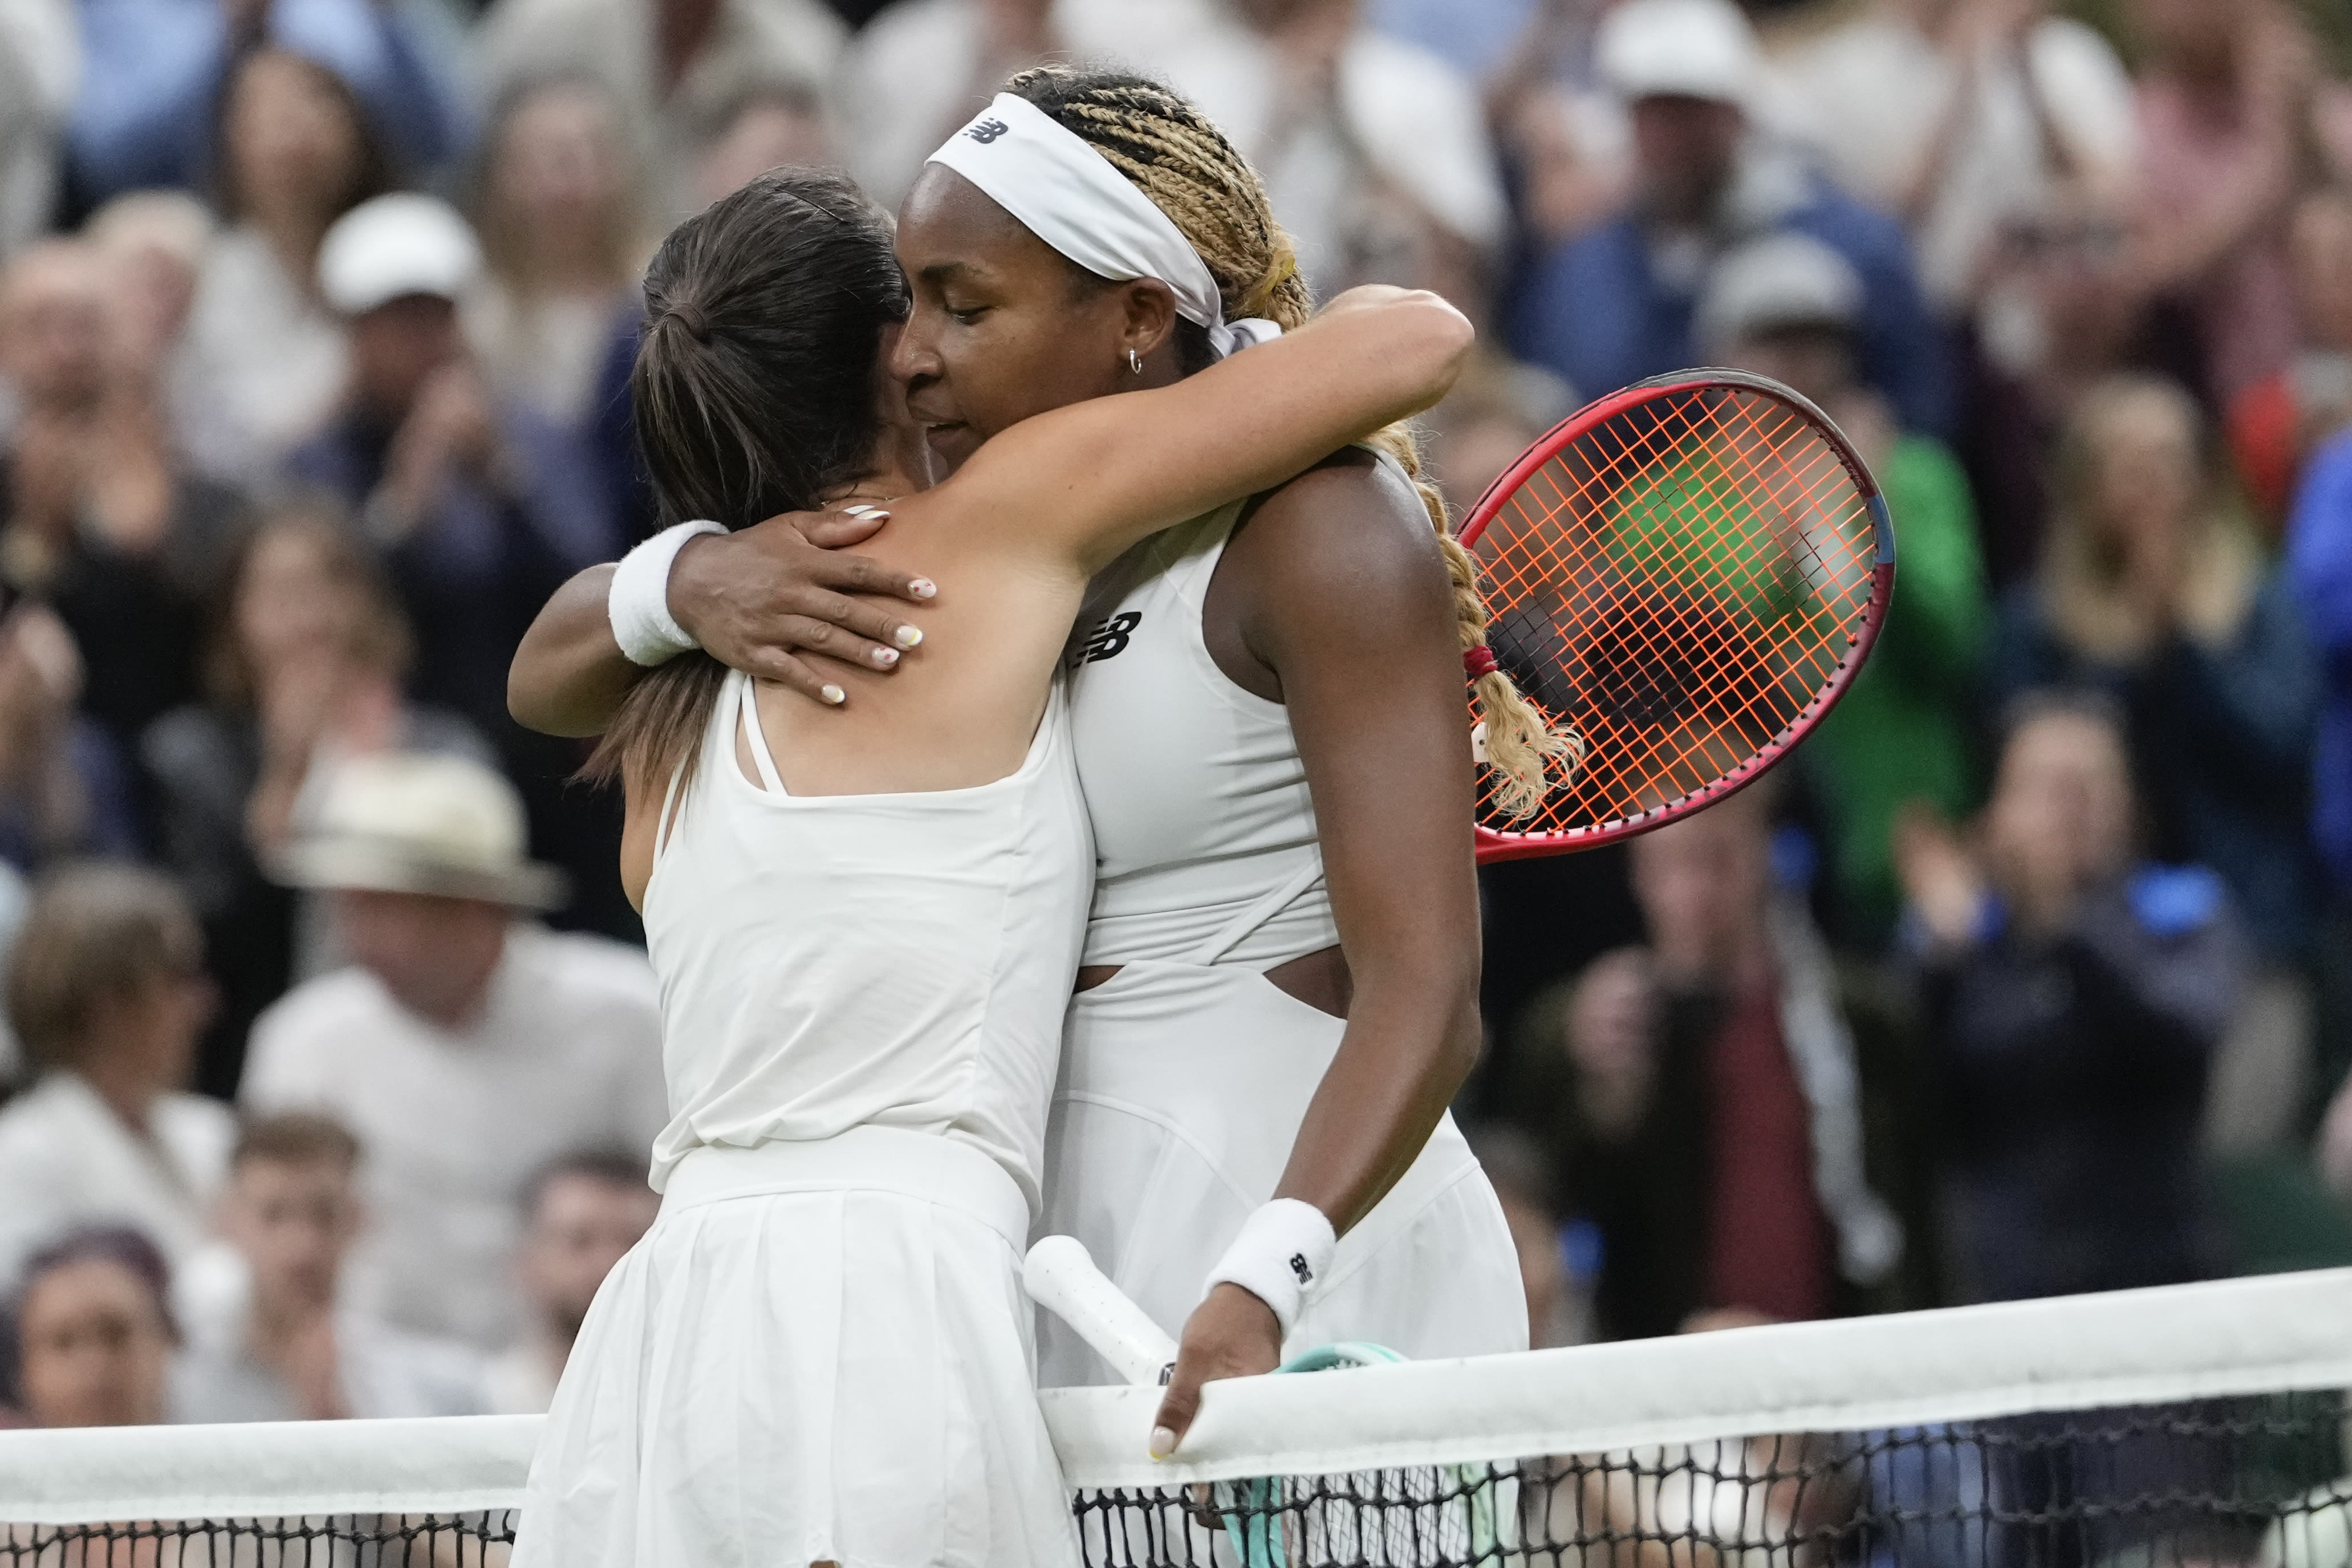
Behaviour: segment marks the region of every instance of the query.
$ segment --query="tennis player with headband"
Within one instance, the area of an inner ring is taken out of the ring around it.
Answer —
[[[1467,322],[1435,296],[1365,289],[1282,343],[1146,396],[1084,401],[992,438],[943,485],[914,495],[923,441],[885,363],[908,305],[887,222],[837,176],[776,170],[679,226],[652,262],[633,392],[646,464],[665,511],[742,523],[831,500],[905,495],[876,552],[899,565],[919,552],[941,585],[922,620],[963,656],[921,662],[837,713],[693,655],[672,661],[630,692],[597,756],[625,785],[623,881],[641,909],[662,994],[670,1121],[652,1151],[661,1215],[600,1289],[558,1389],[532,1467],[517,1568],[659,1568],[729,1563],[1015,1567],[1076,1563],[1076,1528],[1037,1403],[1019,1261],[1036,1209],[1061,1025],[1094,879],[1059,664],[1089,577],[1132,543],[1202,508],[1292,476],[1334,446],[1442,396],[1471,340]]]
[[[1100,577],[1073,644],[1072,727],[1097,846],[1097,885],[1048,1155],[1045,1230],[1070,1232],[1184,1347],[1153,1441],[1171,1449],[1190,1421],[1202,1380],[1271,1370],[1283,1349],[1361,1337],[1423,1357],[1523,1349],[1527,1326],[1514,1250],[1497,1203],[1444,1110],[1477,1052],[1478,923],[1469,833],[1474,784],[1461,699],[1466,668],[1486,710],[1492,762],[1529,795],[1561,746],[1490,665],[1472,569],[1444,534],[1442,508],[1411,479],[1412,441],[1393,429],[1268,492],[1211,511],[1151,541]],[[1041,412],[1113,393],[1172,385],[1236,347],[1303,324],[1310,303],[1254,170],[1189,103],[1139,77],[1052,68],[1026,73],[940,152],[901,212],[898,246],[915,303],[893,359],[940,467],[952,470],[986,437]],[[676,535],[574,582],[548,609],[516,661],[517,715],[559,732],[594,732],[641,661],[688,641],[669,607],[726,663],[782,674],[779,641],[848,654],[821,682],[855,706],[897,651],[815,634],[772,607],[816,608],[887,644],[896,622],[789,594],[829,568],[801,544],[792,519],[680,550]],[[1108,1376],[1056,1324],[1045,1325],[1047,1383]],[[857,583],[920,596],[908,574],[862,569]],[[905,665],[965,657],[930,643]]]

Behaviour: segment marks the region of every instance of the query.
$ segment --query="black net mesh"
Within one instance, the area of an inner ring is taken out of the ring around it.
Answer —
[[[1081,1492],[1076,1504],[1087,1563],[1094,1568],[1468,1568],[1477,1564],[1652,1568],[2352,1568],[2352,1479],[2345,1479],[2344,1398],[2332,1393],[2205,1401],[1892,1430],[1763,1436],[1675,1447],[1413,1469],[1229,1481],[1162,1490]]]
[[[0,1564],[7,1568],[493,1568],[507,1562],[514,1539],[515,1511],[499,1511],[447,1516],[337,1516],[198,1521],[140,1521],[67,1526],[0,1524]]]

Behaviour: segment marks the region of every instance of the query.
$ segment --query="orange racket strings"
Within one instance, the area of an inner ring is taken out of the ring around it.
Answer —
[[[1521,480],[1471,544],[1485,572],[1496,653],[1532,700],[1582,736],[1584,760],[1533,818],[1508,819],[1495,808],[1491,781],[1482,786],[1481,822],[1512,837],[1587,836],[1662,815],[1779,752],[1818,708],[1861,636],[1874,597],[1877,543],[1870,500],[1835,440],[1793,405],[1751,386],[1717,383],[1679,387],[1622,409],[1582,433]]]

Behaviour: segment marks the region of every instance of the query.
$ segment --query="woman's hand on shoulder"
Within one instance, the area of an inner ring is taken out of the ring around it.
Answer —
[[[872,537],[887,522],[889,512],[862,508],[854,511],[788,513],[727,534],[709,534],[688,542],[672,568],[667,593],[670,611],[704,650],[721,663],[824,701],[825,688],[840,689],[801,655],[817,655],[885,672],[896,668],[903,649],[920,638],[911,625],[887,613],[875,599],[925,603],[937,594],[930,581],[849,551]]]

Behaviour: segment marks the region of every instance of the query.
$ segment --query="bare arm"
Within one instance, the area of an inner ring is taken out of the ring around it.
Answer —
[[[898,658],[895,639],[905,624],[868,600],[878,595],[919,602],[929,597],[924,580],[842,550],[872,536],[887,514],[863,521],[830,513],[821,521],[796,514],[726,534],[693,539],[679,553],[670,577],[670,608],[687,632],[719,661],[824,700],[824,673],[794,651],[890,668]],[[597,565],[576,575],[541,611],[519,647],[509,672],[509,710],[520,723],[546,733],[577,737],[601,733],[643,670],[628,661],[613,637],[605,607],[613,567]],[[800,525],[824,531],[814,543]]]
[[[1311,1101],[1276,1195],[1312,1203],[1344,1234],[1376,1205],[1419,1155],[1479,1052],[1480,938],[1472,837],[1475,782],[1450,583],[1420,499],[1386,471],[1352,468],[1310,474],[1270,500],[1231,546],[1245,646],[1276,677],[1309,780],[1329,891],[1354,991],[1340,1047]],[[1280,1351],[1273,1311],[1240,1286],[1220,1286],[1190,1320],[1159,1425],[1181,1437],[1195,1412],[1201,1382],[1270,1371]]]
[[[1089,574],[1140,538],[1225,501],[1280,484],[1349,441],[1433,405],[1449,390],[1474,337],[1467,319],[1434,293],[1374,286],[1349,290],[1303,328],[1164,388],[1092,399],[1034,416],[995,436],[936,494],[954,493],[961,512],[1012,546],[1034,545],[1076,563]]]

